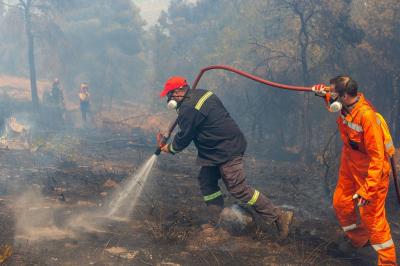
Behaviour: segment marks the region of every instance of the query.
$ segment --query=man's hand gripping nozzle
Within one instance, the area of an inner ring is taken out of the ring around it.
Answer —
[[[154,154],[158,156],[159,155],[160,155],[163,148],[167,145],[168,137],[164,136],[162,133],[158,133],[157,136],[157,146],[156,150]]]

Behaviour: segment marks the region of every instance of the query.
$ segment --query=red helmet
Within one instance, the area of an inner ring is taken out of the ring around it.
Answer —
[[[160,95],[161,98],[165,96],[171,91],[182,88],[186,86],[188,86],[186,79],[183,77],[177,76],[173,76],[167,80],[164,86],[164,88]]]

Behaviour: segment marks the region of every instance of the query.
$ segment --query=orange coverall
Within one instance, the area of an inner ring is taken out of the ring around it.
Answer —
[[[349,114],[341,114],[337,121],[339,129],[344,145],[342,150],[341,161],[339,172],[339,177],[333,199],[333,204],[338,220],[347,236],[349,237],[355,247],[361,247],[369,241],[378,255],[378,265],[397,265],[396,260],[395,247],[391,235],[389,225],[386,219],[385,212],[385,201],[388,190],[390,170],[390,164],[389,159],[385,153],[385,148],[383,140],[383,135],[379,120],[374,109],[365,99],[363,95],[359,92],[359,100]],[[369,202],[365,205],[359,208],[360,218],[360,222],[357,224],[356,203],[352,196],[356,193]],[[358,146],[353,149],[352,146]]]

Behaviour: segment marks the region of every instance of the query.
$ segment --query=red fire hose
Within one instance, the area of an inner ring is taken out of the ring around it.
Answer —
[[[312,91],[311,87],[306,87],[287,85],[274,82],[261,78],[246,72],[229,66],[223,65],[216,65],[212,66],[209,66],[205,68],[201,69],[195,80],[193,84],[192,89],[196,89],[198,84],[204,73],[210,70],[214,70],[218,69],[220,70],[224,70],[238,74],[247,78],[266,85],[277,88],[286,90],[299,91]],[[394,182],[397,198],[400,205],[400,190],[399,186],[398,181],[397,171],[395,161],[393,156],[390,160],[391,164]],[[166,136],[164,136],[162,142],[164,144],[166,144],[170,137],[177,124],[178,120],[176,119],[170,126]],[[155,154],[158,155],[161,153],[161,148],[157,148]]]
[[[192,89],[196,89],[198,84],[204,73],[210,70],[216,70],[214,69],[224,70],[238,74],[247,78],[266,85],[277,88],[281,89],[297,91],[312,91],[311,87],[306,87],[287,85],[274,82],[261,78],[241,70],[234,68],[230,66],[222,65],[215,65],[213,66],[209,66],[205,68],[201,69],[195,80],[193,84]],[[166,144],[170,137],[177,124],[177,118],[170,126],[168,132],[163,138],[161,142],[162,144]],[[161,153],[161,148],[157,148],[155,154],[158,155]]]
[[[214,66],[210,66],[202,69],[199,73],[192,87],[194,89],[197,87],[198,83],[202,77],[204,73],[210,70],[212,70],[219,69],[229,71],[238,74],[247,78],[266,85],[273,87],[287,90],[302,91],[311,91],[311,87],[304,87],[288,85],[278,83],[274,82],[264,79],[261,78],[251,74],[244,71],[239,70],[229,66],[221,65],[216,65]]]

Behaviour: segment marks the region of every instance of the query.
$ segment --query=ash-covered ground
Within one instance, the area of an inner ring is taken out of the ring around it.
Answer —
[[[84,128],[64,129],[38,134],[30,140],[29,146],[19,139],[1,144],[0,157],[0,234],[1,244],[12,244],[13,254],[4,265],[374,265],[376,259],[372,250],[367,250],[355,257],[344,257],[336,252],[335,245],[343,236],[332,210],[330,190],[323,179],[325,168],[319,164],[307,165],[297,162],[276,161],[252,155],[246,155],[246,162],[248,181],[268,196],[274,203],[295,212],[295,224],[287,241],[278,241],[275,227],[261,224],[240,232],[232,232],[224,228],[212,229],[200,226],[205,222],[206,210],[197,185],[197,175],[199,167],[195,165],[195,149],[189,149],[176,156],[161,155],[158,159],[139,197],[137,205],[127,218],[104,216],[104,211],[114,190],[121,186],[121,182],[133,174],[154,152],[154,139],[147,129],[137,128],[132,131],[120,130],[115,126],[107,126],[103,124]],[[399,213],[394,193],[390,191],[387,203],[388,213],[394,240],[397,244],[400,237],[398,218]],[[236,203],[225,191],[227,206]]]

